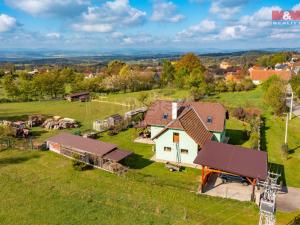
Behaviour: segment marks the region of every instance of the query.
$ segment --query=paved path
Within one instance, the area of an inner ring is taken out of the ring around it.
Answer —
[[[276,201],[277,207],[278,210],[287,212],[291,212],[295,211],[300,210],[300,188],[298,188],[288,187],[288,188],[287,192],[280,192],[278,193]]]
[[[238,183],[230,183],[222,184],[220,179],[213,175],[209,179],[205,189],[206,189],[204,194],[208,195],[234,199],[242,201],[250,201],[251,197],[252,189],[252,185],[244,186]],[[285,192],[278,192],[276,200],[276,206],[277,210],[285,212],[292,212],[300,210],[300,188],[288,187],[289,188],[284,187]],[[261,194],[263,190],[262,189],[258,190],[256,188],[255,195],[256,199],[256,203],[259,204],[260,193]]]

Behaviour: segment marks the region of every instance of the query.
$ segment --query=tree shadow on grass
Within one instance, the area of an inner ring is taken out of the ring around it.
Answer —
[[[288,192],[287,187],[286,179],[285,174],[285,170],[284,165],[270,162],[268,164],[268,170],[273,173],[280,174],[280,176],[278,180],[279,183],[282,184],[282,191],[284,192]]]
[[[40,156],[38,155],[32,155],[30,156],[24,156],[10,157],[0,158],[0,167],[6,166],[12,164],[19,164],[27,161],[33,159],[40,158]]]
[[[2,115],[0,116],[0,120],[16,121],[23,121],[28,120],[28,118],[29,114],[17,115],[12,116],[11,114],[9,115]],[[33,112],[32,114],[34,114]]]
[[[296,147],[288,150],[288,154],[292,154],[295,153],[296,150],[300,149],[300,145]]]
[[[145,158],[141,155],[137,154],[134,153],[134,154],[127,158],[126,158],[123,160],[124,164],[125,165],[132,169],[142,169],[152,164],[154,162],[149,159]]]
[[[245,143],[245,142],[249,140],[249,137],[247,136],[247,132],[242,130],[238,130],[228,129],[226,131],[227,136],[231,139],[229,139],[229,144],[237,145],[241,145]]]
[[[30,133],[31,137],[36,138],[41,136],[46,133],[48,133],[48,131],[44,130],[31,130]]]

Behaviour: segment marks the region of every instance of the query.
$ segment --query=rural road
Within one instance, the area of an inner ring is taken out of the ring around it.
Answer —
[[[298,104],[294,99],[293,106],[293,114],[298,117],[300,117],[300,104]],[[286,98],[286,105],[289,109],[290,108],[291,102],[291,98],[290,96]],[[287,93],[291,93],[292,91],[292,89],[290,85],[288,85],[287,88]]]
[[[287,192],[278,192],[276,200],[276,207],[279,211],[290,212],[300,210],[300,188],[288,187],[288,188]]]

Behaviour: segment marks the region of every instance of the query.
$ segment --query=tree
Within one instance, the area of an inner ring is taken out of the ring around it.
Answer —
[[[203,72],[205,69],[200,60],[199,57],[192,53],[187,53],[180,58],[175,65],[176,70],[177,72],[183,69],[190,73],[195,69],[200,68]]]
[[[59,72],[55,70],[56,71],[51,71],[39,74],[33,78],[33,85],[37,96],[41,98],[49,97],[52,98],[56,98],[59,96],[63,96],[65,93],[65,86],[66,82],[64,79],[64,77],[60,76]]]
[[[276,83],[271,84],[264,94],[264,99],[265,103],[271,107],[274,114],[279,115],[281,115],[284,111],[286,107],[285,104],[285,88],[284,84],[279,82],[274,82]]]
[[[19,89],[13,76],[14,75],[8,74],[4,76],[3,85],[4,88],[8,96],[8,97],[15,98],[19,95]]]
[[[227,90],[230,92],[234,92],[235,91],[236,83],[234,81],[230,81],[226,83]]]
[[[244,79],[246,80],[243,80],[241,84],[242,88],[242,89],[246,91],[251,90],[255,88],[255,86],[252,81],[253,80],[248,79]]]
[[[182,68],[180,70],[176,71],[174,79],[176,87],[181,88],[183,88],[185,84],[186,78],[188,77],[189,73],[187,70],[188,69]]]
[[[0,69],[0,78],[2,78],[5,74],[4,70]]]
[[[277,83],[281,83],[283,82],[279,76],[277,75],[272,75],[272,76],[267,79],[267,80],[263,82],[262,87],[264,91],[268,90],[268,89],[272,84]]]
[[[300,97],[300,71],[297,76],[293,76],[290,82],[291,86],[293,91],[297,97]]]
[[[218,80],[216,83],[215,87],[215,91],[219,92],[223,92],[227,91],[227,87],[225,81],[223,80]]]
[[[186,85],[190,90],[191,94],[194,99],[194,100],[198,100],[202,98],[208,91],[208,86],[205,80],[205,77],[203,73],[200,68],[197,68],[193,70],[187,78],[186,81]]]
[[[109,75],[117,75],[119,74],[121,69],[125,66],[125,63],[121,61],[118,60],[114,60],[108,63],[107,71]]]
[[[175,69],[171,62],[168,60],[164,60],[163,63],[163,68],[161,78],[162,76],[161,81],[163,86],[167,85],[173,82],[175,73]]]
[[[121,89],[125,92],[129,89],[132,91],[134,91],[135,84],[134,75],[134,74],[130,66],[126,64],[122,67],[122,68],[119,73],[119,80]]]

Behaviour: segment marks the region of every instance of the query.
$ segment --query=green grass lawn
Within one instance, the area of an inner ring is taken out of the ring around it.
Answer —
[[[98,139],[105,141],[115,143],[122,149],[131,150],[136,154],[125,162],[132,168],[123,178],[98,170],[92,170],[81,172],[77,172],[72,169],[70,160],[50,152],[12,151],[6,151],[0,152],[0,196],[4,199],[0,204],[0,224],[117,224],[121,223],[126,224],[257,224],[258,214],[258,208],[252,204],[210,197],[199,196],[195,194],[200,178],[200,171],[195,169],[187,168],[180,173],[172,173],[165,169],[163,164],[150,161],[153,153],[150,145],[132,143],[137,134],[133,128],[111,137],[105,134]],[[57,101],[48,101],[46,102],[12,103],[0,104],[0,119],[22,119],[32,114],[58,115],[73,118],[79,121],[82,126],[80,130],[90,129],[93,119],[100,119],[117,112],[122,114],[131,108],[111,103],[92,102],[88,103]],[[284,166],[286,180],[289,186],[300,187],[300,181],[297,175],[300,165],[300,136],[298,130],[300,126],[300,119],[293,119],[290,124],[289,131],[289,146],[291,151],[289,160],[282,160],[280,149],[284,132],[284,121],[266,114],[266,145],[270,161]],[[264,108],[261,98],[261,92],[259,88],[250,92],[234,93],[224,93],[210,98],[231,107],[243,106]],[[250,127],[235,119],[231,118],[227,123],[227,133],[230,137],[230,143],[249,147],[249,142],[244,131]],[[149,92],[156,98],[173,99],[185,98],[187,91],[154,90]],[[139,93],[108,95],[106,100],[118,102],[135,101]],[[38,139],[42,140],[57,133],[58,131],[45,132],[42,128],[34,128],[33,130]],[[295,214],[285,214],[278,212],[277,224],[286,224]],[[237,212],[238,207],[243,213]]]
[[[9,150],[0,152],[0,195],[1,199],[0,206],[0,224],[28,225],[26,224],[70,224],[74,225],[89,224],[209,224],[258,224],[258,210],[255,205],[231,200],[197,195],[187,190],[170,185],[164,185],[154,180],[149,182],[143,177],[132,177],[132,173],[121,177],[97,169],[80,172],[73,170],[70,160],[60,155],[50,152],[24,151]],[[277,212],[277,224],[286,224],[297,213],[285,214]],[[166,177],[170,176],[169,172]]]

